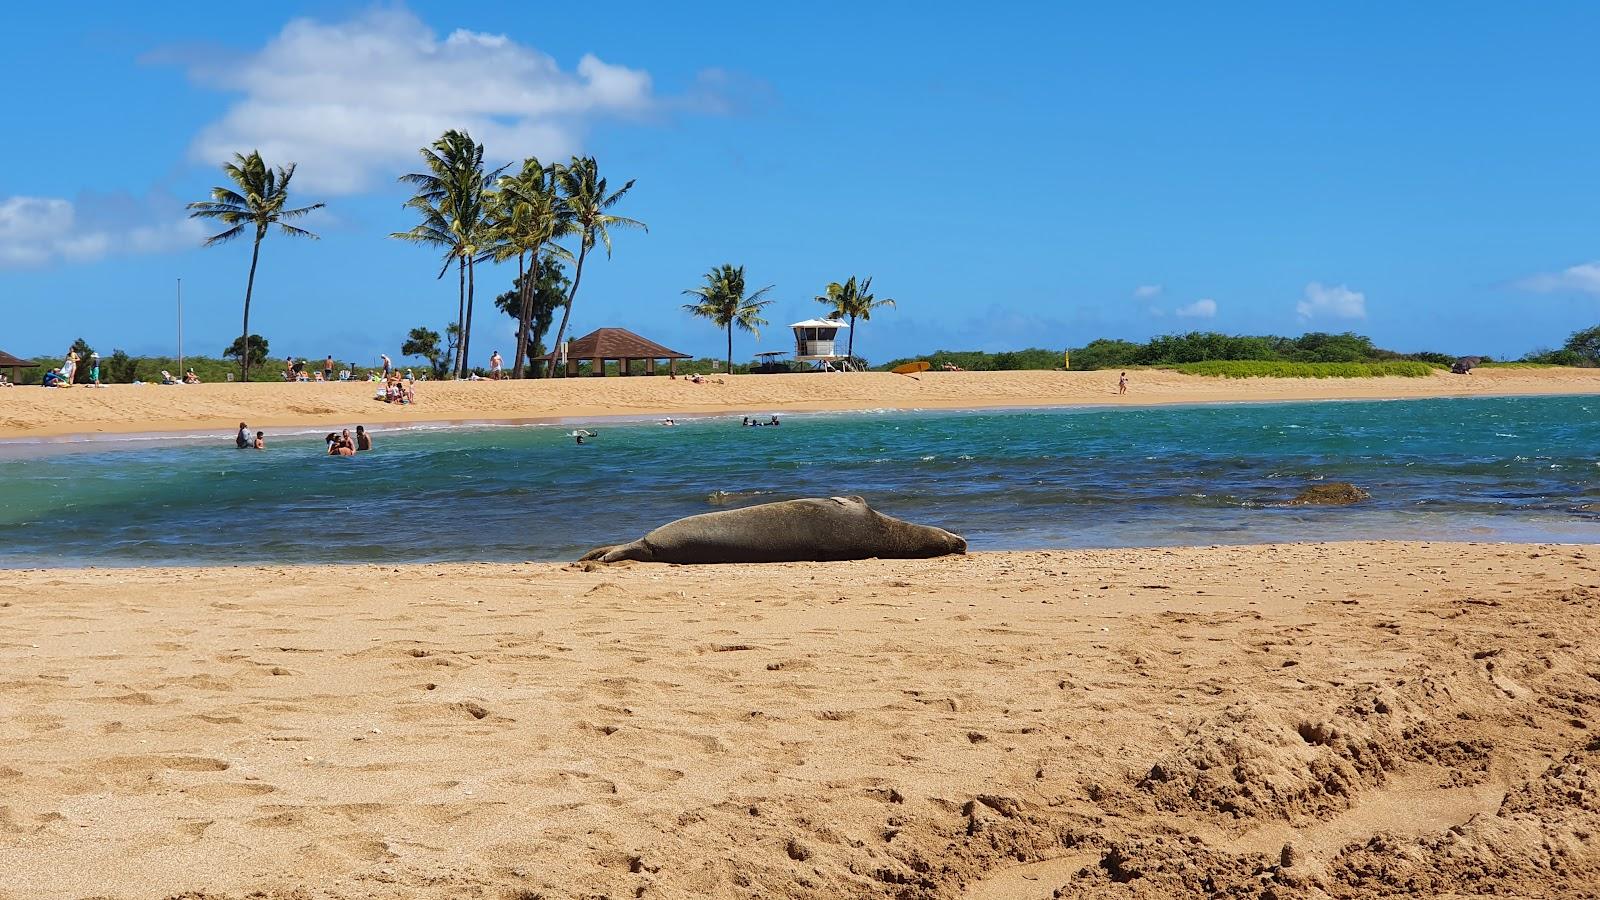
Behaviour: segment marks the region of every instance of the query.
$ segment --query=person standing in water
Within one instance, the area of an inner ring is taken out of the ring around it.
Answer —
[[[370,435],[364,430],[364,426],[358,425],[356,429],[355,440],[355,449],[358,451],[372,451],[372,441]]]
[[[255,437],[253,444],[253,448],[256,450],[265,450],[264,431],[257,431]]]
[[[1120,375],[1118,383],[1118,395],[1124,395],[1127,393],[1127,389],[1128,381],[1127,374],[1124,370]]]
[[[242,422],[239,425],[239,430],[236,436],[236,447],[239,449],[245,449],[251,447],[251,439],[249,435],[246,423]]]

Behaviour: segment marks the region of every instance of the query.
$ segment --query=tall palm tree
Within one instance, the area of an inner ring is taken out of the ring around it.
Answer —
[[[253,248],[244,303],[242,339],[248,347],[250,311],[261,243],[275,224],[283,235],[318,239],[317,235],[287,223],[325,206],[320,202],[302,208],[288,208],[288,188],[296,168],[294,163],[270,169],[256,150],[247,156],[236,153],[233,162],[224,164],[223,170],[235,187],[219,186],[212,188],[210,200],[187,204],[191,218],[215,219],[230,227],[208,238],[203,244],[208,247],[228,242],[254,228]],[[248,381],[250,360],[248,353],[241,355],[241,381]]]
[[[873,310],[884,307],[894,308],[897,304],[892,298],[876,299],[871,292],[872,277],[868,277],[858,285],[856,277],[852,275],[844,284],[831,283],[827,286],[825,295],[816,296],[815,300],[832,308],[829,317],[836,319],[849,317],[849,336],[847,340],[847,356],[853,359],[853,340],[855,336],[857,319],[869,322]]]
[[[465,315],[466,305],[466,261],[458,252],[458,242],[445,215],[434,202],[423,196],[416,196],[405,202],[404,207],[416,211],[423,220],[407,231],[392,233],[389,237],[438,248],[442,251],[442,266],[437,278],[442,279],[452,264],[456,264],[458,269],[458,319],[455,324],[458,329],[461,317]],[[451,361],[451,375],[459,369],[460,358],[458,352]]]
[[[450,255],[455,258],[463,278],[458,306],[458,322],[461,333],[455,364],[457,377],[464,376],[469,366],[471,327],[475,289],[475,263],[485,257],[489,241],[487,192],[504,167],[488,173],[484,168],[484,146],[474,142],[467,132],[451,129],[430,146],[420,150],[427,171],[402,175],[399,180],[416,188],[415,194],[405,205],[423,214],[423,222],[409,231],[392,234],[395,238],[436,245],[441,237],[447,236]]]
[[[696,316],[708,319],[718,326],[727,329],[727,373],[732,374],[732,336],[734,326],[753,333],[759,340],[758,326],[769,323],[759,315],[762,309],[775,301],[763,298],[774,287],[769,284],[746,297],[744,267],[725,264],[709,271],[702,286],[684,291],[685,295],[697,297],[699,302],[684,305],[685,310]]]
[[[517,288],[518,330],[512,378],[524,378],[524,362],[527,352],[537,278],[524,276],[530,271],[528,261],[531,257],[531,271],[539,271],[542,256],[571,260],[571,253],[554,242],[571,231],[571,221],[556,190],[555,181],[560,165],[543,166],[536,157],[524,160],[520,172],[498,178],[490,213],[490,225],[493,235],[492,253],[497,263],[515,256],[518,264]]]
[[[614,193],[609,193],[606,179],[600,177],[595,159],[591,157],[575,157],[557,173],[556,182],[572,224],[572,231],[580,236],[579,251],[577,255],[574,274],[560,324],[553,345],[553,352],[559,352],[570,316],[572,305],[580,283],[585,259],[597,242],[603,243],[608,259],[612,253],[609,229],[616,227],[648,230],[644,223],[628,218],[613,215],[608,213],[634,185],[634,180],[630,180]],[[547,368],[547,376],[553,376],[557,367],[553,364]]]

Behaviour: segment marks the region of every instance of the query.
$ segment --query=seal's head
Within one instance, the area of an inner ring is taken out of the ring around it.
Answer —
[[[944,543],[946,554],[966,554],[968,547],[966,540],[960,536],[942,529],[935,528],[931,530],[938,532],[938,539]]]

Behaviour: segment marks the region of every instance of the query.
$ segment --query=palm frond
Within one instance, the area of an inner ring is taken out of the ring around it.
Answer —
[[[245,224],[239,224],[225,231],[212,236],[206,239],[202,245],[207,247],[222,244],[232,240],[242,234],[245,229]]]
[[[278,221],[277,225],[280,230],[285,236],[300,237],[304,237],[316,240],[321,238],[317,235],[307,230]]]

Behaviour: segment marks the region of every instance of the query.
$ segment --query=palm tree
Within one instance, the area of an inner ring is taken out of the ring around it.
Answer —
[[[644,223],[608,213],[635,184],[632,179],[614,193],[609,193],[606,179],[599,177],[596,160],[591,157],[575,157],[557,173],[556,180],[562,199],[572,223],[572,230],[580,235],[580,248],[577,255],[574,276],[552,348],[558,353],[564,337],[574,298],[579,286],[586,256],[598,241],[604,244],[608,259],[611,254],[610,227],[635,227],[648,231]],[[557,367],[553,364],[547,368],[547,375],[553,376]]]
[[[389,237],[415,243],[428,245],[441,249],[443,263],[437,279],[442,279],[453,262],[458,266],[458,327],[466,309],[466,288],[465,259],[458,253],[458,242],[445,215],[434,202],[423,196],[415,196],[406,202],[405,207],[417,211],[423,220],[408,231],[392,233]],[[451,362],[451,375],[459,370],[460,359],[457,355]]]
[[[763,308],[775,301],[763,298],[773,285],[766,286],[746,297],[744,267],[725,264],[708,272],[703,286],[683,291],[685,295],[699,298],[698,302],[684,305],[685,309],[693,315],[711,320],[714,324],[727,330],[727,357],[728,373],[732,375],[732,333],[735,325],[754,334],[759,339],[758,326],[768,324],[759,314]]]
[[[240,236],[253,226],[254,236],[252,254],[244,303],[242,340],[248,343],[250,310],[261,243],[275,224],[284,235],[318,239],[317,235],[287,223],[325,206],[320,202],[301,208],[288,209],[288,188],[296,168],[294,163],[272,169],[266,165],[257,150],[247,156],[236,153],[234,161],[223,166],[223,170],[235,187],[219,186],[212,188],[210,200],[187,204],[191,218],[215,219],[230,227],[204,241],[204,246],[219,245]],[[241,356],[241,381],[248,381],[250,362],[249,353]]]
[[[447,256],[455,259],[461,272],[460,296],[458,302],[458,322],[462,336],[455,362],[457,377],[465,376],[470,358],[471,323],[475,290],[475,263],[486,256],[485,250],[489,237],[486,192],[504,167],[493,172],[485,172],[483,145],[474,142],[467,132],[451,129],[429,147],[420,149],[427,171],[402,175],[399,180],[415,187],[416,192],[406,205],[422,214],[423,222],[409,231],[391,234],[394,238],[448,247]]]
[[[537,278],[524,276],[529,271],[539,272],[543,257],[571,260],[571,254],[553,241],[571,232],[570,218],[556,191],[555,182],[560,165],[543,166],[536,157],[524,160],[519,173],[500,177],[491,205],[490,224],[493,235],[492,253],[497,263],[515,256],[518,264],[516,315],[518,326],[513,375],[517,379],[524,377],[524,359],[527,354],[530,324],[533,314],[534,288]]]
[[[831,283],[827,286],[825,295],[814,297],[817,301],[833,308],[829,317],[834,319],[849,317],[849,336],[847,342],[847,356],[853,359],[853,340],[856,333],[856,323],[858,316],[861,321],[869,321],[873,310],[882,307],[895,307],[896,303],[892,298],[876,299],[870,292],[872,281],[870,275],[858,286],[856,277],[852,275],[844,284]]]

